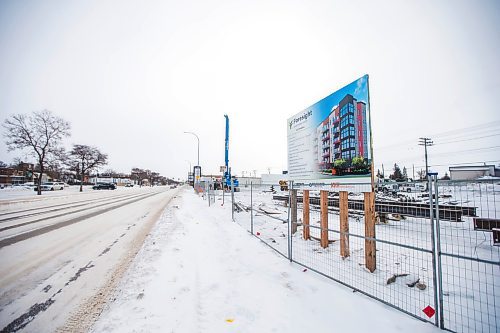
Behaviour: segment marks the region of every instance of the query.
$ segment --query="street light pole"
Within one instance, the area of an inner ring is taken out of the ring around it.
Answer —
[[[200,166],[199,159],[199,148],[200,142],[199,138],[195,133],[191,132],[186,132],[186,131],[183,133],[187,134],[191,134],[195,136],[197,138],[198,142],[198,148],[197,152],[198,154],[197,153],[198,160],[198,164],[196,165]]]

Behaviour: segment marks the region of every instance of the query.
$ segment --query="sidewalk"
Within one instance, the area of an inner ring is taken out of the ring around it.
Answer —
[[[307,331],[322,332],[442,332],[434,326],[424,323],[366,297],[310,271],[305,271],[301,266],[290,263],[231,221],[230,206],[221,207],[219,202],[211,207],[188,188],[175,199],[160,219],[119,286],[114,299],[93,327],[94,332],[303,332]]]

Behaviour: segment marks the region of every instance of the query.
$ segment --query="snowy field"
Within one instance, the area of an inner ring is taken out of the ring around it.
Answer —
[[[173,200],[156,225],[104,311],[93,327],[91,332],[302,332],[309,330],[320,332],[342,331],[347,332],[367,331],[372,332],[439,332],[434,326],[417,320],[366,297],[289,261],[278,255],[231,220],[231,209],[226,196],[226,204],[221,206],[222,200],[219,196],[208,208],[208,201],[193,193],[191,189],[185,189],[182,194]]]

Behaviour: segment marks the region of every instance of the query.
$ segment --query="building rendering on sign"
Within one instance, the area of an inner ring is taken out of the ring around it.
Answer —
[[[357,101],[352,95],[347,94],[338,104],[332,108],[330,113],[320,124],[316,129],[316,136],[314,142],[314,147],[316,154],[316,160],[319,166],[324,169],[331,168],[335,160],[342,159],[348,161],[355,157],[361,156],[367,160],[369,159],[369,152],[367,126],[366,103],[362,101]]]
[[[319,180],[323,183],[361,183],[372,184],[372,155],[371,138],[368,75],[365,75],[318,101],[287,119],[288,165],[289,179],[294,181]]]

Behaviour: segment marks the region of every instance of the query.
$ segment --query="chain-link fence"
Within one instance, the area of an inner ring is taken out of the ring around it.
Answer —
[[[233,204],[233,220],[280,254],[292,261],[406,313],[421,320],[430,322],[444,329],[457,332],[496,332],[500,330],[499,316],[500,310],[500,250],[498,236],[500,225],[499,181],[457,182],[437,181],[434,175],[426,183],[398,183],[378,184],[375,195],[366,192],[370,184],[344,184],[333,189],[321,184],[300,183],[250,184],[242,186],[235,192],[226,194]]]

